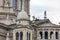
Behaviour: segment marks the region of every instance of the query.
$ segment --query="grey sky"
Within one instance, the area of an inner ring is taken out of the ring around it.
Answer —
[[[60,0],[30,0],[30,6],[31,10],[30,8],[30,14],[35,16],[36,17],[40,17],[40,19],[44,18],[44,12],[46,9],[47,13],[47,18],[48,18],[53,22],[51,23],[58,24],[60,21]]]

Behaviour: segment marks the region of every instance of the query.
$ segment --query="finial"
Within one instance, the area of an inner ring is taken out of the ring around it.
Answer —
[[[35,16],[31,16],[33,17],[33,22],[35,20]]]
[[[46,9],[44,12],[44,19],[48,18],[46,16]]]

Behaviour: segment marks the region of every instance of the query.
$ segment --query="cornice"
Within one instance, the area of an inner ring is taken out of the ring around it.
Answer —
[[[54,26],[38,26],[35,28],[60,28],[60,26],[56,25]]]
[[[18,16],[14,13],[10,13],[6,12],[0,12],[0,15],[7,15],[8,14],[14,16]]]
[[[2,8],[14,8],[12,7],[8,7],[0,6]]]
[[[16,29],[25,28],[32,30],[34,29],[30,26],[28,25],[17,25],[17,26],[12,29]]]
[[[0,36],[6,37],[6,33],[0,32]]]
[[[31,20],[23,19],[19,19],[16,21],[29,21]]]

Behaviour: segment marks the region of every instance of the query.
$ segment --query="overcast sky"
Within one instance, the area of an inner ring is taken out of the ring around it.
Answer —
[[[47,13],[47,18],[50,19],[51,22],[55,24],[58,24],[60,21],[60,0],[30,0],[30,14],[33,15],[38,18],[43,19],[44,17],[44,12],[46,9]]]

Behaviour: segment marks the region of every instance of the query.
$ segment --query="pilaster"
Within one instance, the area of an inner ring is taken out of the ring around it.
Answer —
[[[9,40],[9,32],[7,32],[6,40]]]
[[[56,39],[55,36],[56,38],[55,33],[56,31],[54,29],[53,35],[54,33],[53,38],[54,39]]]
[[[27,38],[26,33],[27,35],[26,31],[23,31],[23,40],[26,40],[26,36]]]
[[[15,37],[16,32],[14,30],[13,33],[13,40],[16,40],[16,35]]]
[[[48,39],[50,39],[50,29],[48,32]]]
[[[11,0],[10,0],[10,7],[13,7],[12,3],[13,5],[13,1]]]
[[[19,4],[21,4],[20,0],[18,0],[17,3],[17,10],[20,10],[21,9],[21,5]]]
[[[18,32],[19,34],[19,40],[20,40],[20,32]]]
[[[60,40],[60,30],[59,32],[59,40]]]
[[[40,35],[38,30],[37,35],[37,40],[40,40]]]
[[[43,39],[45,39],[45,34],[44,36],[45,32],[43,30]]]

